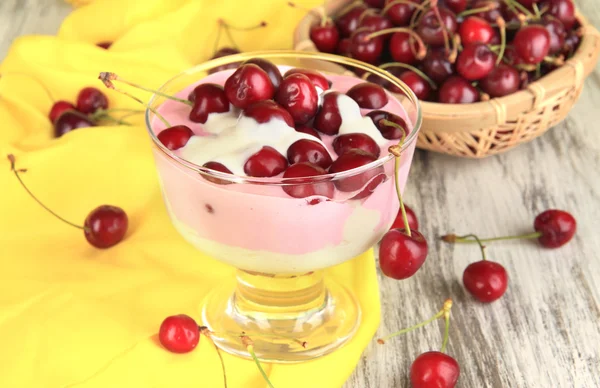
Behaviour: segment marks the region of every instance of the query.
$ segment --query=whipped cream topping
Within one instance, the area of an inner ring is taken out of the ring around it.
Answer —
[[[381,133],[375,125],[370,117],[361,115],[361,110],[358,104],[350,97],[344,94],[340,94],[337,98],[337,103],[342,121],[339,131],[339,135],[342,135],[354,133],[362,133],[367,135],[373,139],[380,147],[389,143],[389,140],[383,137]]]

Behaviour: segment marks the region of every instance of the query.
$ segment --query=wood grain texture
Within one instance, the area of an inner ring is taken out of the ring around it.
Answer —
[[[600,65],[587,80],[582,97],[566,120],[542,137],[506,154],[477,161],[460,159],[417,151],[405,196],[420,218],[421,230],[429,239],[430,255],[422,270],[412,279],[400,282],[380,277],[383,313],[380,336],[411,325],[434,314],[448,296],[454,299],[448,352],[459,361],[462,369],[459,386],[465,388],[539,388],[600,388],[600,254],[600,110]],[[490,305],[478,304],[463,290],[461,279],[463,270],[470,262],[479,260],[479,250],[473,246],[448,246],[435,238],[447,232],[476,232],[483,236],[530,231],[536,214],[549,207],[570,210],[578,219],[578,231],[574,241],[559,250],[546,250],[531,242],[508,242],[488,246],[488,257],[506,266],[510,279],[509,289],[502,299]],[[412,360],[422,352],[440,347],[442,339],[442,321],[381,345],[372,342],[344,388],[396,388],[409,386],[408,373]],[[12,40],[18,35],[35,33],[50,34],[55,32],[70,8],[59,0],[3,0],[0,4],[0,58],[4,56]],[[600,1],[578,1],[582,11],[595,26],[600,26]]]

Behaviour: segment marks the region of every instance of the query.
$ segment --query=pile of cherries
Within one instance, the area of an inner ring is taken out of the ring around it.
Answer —
[[[572,0],[365,0],[351,3],[332,19],[325,18],[310,28],[310,38],[320,51],[351,57],[386,69],[408,85],[420,100],[444,103],[472,103],[492,98],[505,96],[525,88],[531,83],[560,66],[575,53],[581,39],[581,30],[575,16],[575,8]],[[395,88],[372,74],[358,74],[395,92]]]
[[[50,120],[53,124],[55,137],[59,137],[67,133],[80,128],[95,126],[98,121],[98,116],[94,115],[101,110],[106,110],[109,105],[108,99],[102,91],[93,87],[87,87],[80,90],[76,99],[75,103],[63,100],[54,102],[48,115]]]

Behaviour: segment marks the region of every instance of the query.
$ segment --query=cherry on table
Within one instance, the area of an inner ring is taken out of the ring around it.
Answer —
[[[576,23],[575,8],[574,4],[572,0],[548,0],[543,4],[548,7],[547,14],[551,15],[555,17],[562,22],[566,30],[571,30]]]
[[[263,100],[249,105],[246,109],[243,110],[243,115],[254,119],[260,124],[269,122],[273,119],[279,119],[284,121],[290,127],[294,128],[294,120],[289,112],[283,107],[272,100]]]
[[[577,223],[574,217],[569,213],[565,211],[555,209],[551,209],[543,212],[536,217],[534,223],[534,229],[541,234],[538,239],[541,245],[548,248],[557,248],[562,246],[572,239],[576,231]]]
[[[170,150],[176,150],[186,145],[189,140],[194,134],[192,130],[188,127],[184,125],[177,125],[165,129],[160,132],[157,137],[162,144]]]
[[[297,198],[304,198],[317,195],[329,198],[333,198],[335,190],[334,184],[330,181],[316,182],[313,183],[308,177],[313,177],[327,174],[327,171],[317,165],[305,162],[301,162],[290,166],[283,174],[283,178],[305,178],[303,179],[295,179],[285,183],[292,183],[294,185],[282,186],[283,190],[292,197]]]
[[[349,37],[358,27],[360,18],[363,13],[367,8],[363,4],[359,4],[352,8],[336,19],[336,24],[340,33],[342,37]]]
[[[48,116],[51,122],[55,123],[60,116],[64,113],[68,111],[75,111],[76,107],[71,103],[63,100],[60,100],[55,102],[52,106]]]
[[[95,124],[84,115],[78,112],[72,111],[67,111],[60,115],[54,124],[54,134],[57,138],[67,133],[80,128],[91,127]]]
[[[336,135],[338,132],[342,122],[341,116],[337,102],[338,96],[341,94],[338,92],[329,92],[323,96],[321,108],[320,108],[315,117],[314,126],[318,131],[327,135]]]
[[[358,149],[371,154],[378,158],[380,154],[380,146],[369,136],[362,133],[349,133],[351,134],[338,135],[334,140],[332,145],[335,151],[339,156],[353,149]]]
[[[277,175],[284,171],[288,166],[287,159],[275,149],[265,145],[263,148],[248,158],[244,165],[244,172],[251,177],[272,177]]]
[[[478,300],[484,303],[490,303],[500,298],[506,291],[508,284],[508,276],[504,267],[498,263],[487,260],[482,260],[470,264],[464,271],[463,276],[463,283],[468,292]]]
[[[459,28],[459,34],[461,39],[461,43],[465,46],[474,43],[482,43],[487,44],[491,42],[495,34],[494,30],[488,21],[476,16],[469,16],[461,24]]]
[[[242,65],[248,64],[252,64],[256,65],[266,72],[271,82],[275,89],[278,88],[283,78],[277,66],[271,62],[265,59],[259,58],[252,58],[242,63]]]
[[[333,53],[335,52],[340,38],[338,29],[335,25],[331,20],[327,20],[325,24],[320,23],[311,26],[309,34],[310,38],[320,52]]]
[[[418,218],[414,212],[410,207],[405,204],[404,206],[407,218],[408,224],[411,230],[418,230],[419,226]],[[398,213],[390,229],[403,229],[405,227],[401,208]]]
[[[436,351],[429,351],[418,356],[412,363],[410,373],[410,377],[412,388],[454,388],[458,380],[460,373],[460,367],[456,360],[444,353]]]
[[[470,81],[478,80],[485,77],[494,69],[497,57],[490,49],[487,45],[480,43],[477,43],[466,46],[458,56],[456,64],[457,72],[466,79]]]
[[[408,130],[407,125],[404,119],[394,114],[387,111],[379,110],[375,110],[368,113],[367,116],[371,118],[373,122],[380,132],[384,138],[391,140],[401,139],[404,135],[408,135]],[[398,125],[396,126],[388,125],[381,121],[384,120],[390,121]]]
[[[212,170],[228,174],[234,174],[226,166],[221,163],[213,161],[209,161],[203,165],[203,167]],[[230,184],[234,182],[214,177],[206,173],[202,173],[201,176],[205,179],[216,184],[223,185]]]
[[[76,100],[76,104],[77,110],[85,114],[91,114],[95,112],[100,109],[108,109],[108,100],[105,94],[98,89],[91,87],[86,87],[80,91],[78,95]]]
[[[383,37],[376,37],[370,38],[369,35],[372,32],[361,29],[357,29],[351,36],[350,51],[352,58],[375,65],[378,61],[383,51]]]
[[[328,90],[330,87],[329,83],[326,77],[319,72],[315,70],[309,69],[296,68],[292,68],[284,74],[284,78],[290,75],[295,74],[301,74],[307,76],[314,86],[319,88],[322,90]]]
[[[368,82],[364,82],[355,85],[346,92],[349,97],[356,101],[360,108],[367,109],[379,109],[385,106],[388,102],[388,98],[387,94],[383,88],[376,84]]]
[[[318,96],[316,88],[309,78],[303,74],[297,73],[288,75],[282,81],[275,95],[275,100],[289,112],[296,124],[305,124],[316,115],[318,108]]]
[[[431,78],[434,82],[439,83],[443,82],[454,73],[453,65],[450,61],[447,54],[443,48],[436,49],[430,49],[423,61],[422,65],[424,73]]]
[[[385,6],[382,12],[395,26],[408,26],[411,18],[416,8],[409,3],[400,3],[396,0],[385,0]],[[411,2],[418,3],[418,0],[411,0]]]
[[[188,99],[194,103],[189,115],[190,120],[197,123],[206,123],[209,114],[214,113],[224,113],[230,111],[230,104],[228,99],[222,86],[211,83],[205,83],[195,87],[188,97]]]
[[[426,100],[429,98],[431,91],[431,87],[428,82],[415,72],[411,70],[408,70],[401,73],[398,78],[406,84],[414,93],[417,98],[422,101]]]
[[[468,81],[460,76],[452,76],[445,81],[440,88],[438,98],[440,103],[451,104],[466,104],[478,102],[480,99],[480,92]]]
[[[515,36],[513,42],[516,52],[523,62],[529,64],[537,64],[543,61],[548,54],[550,49],[550,35],[548,31],[545,27],[538,25],[528,25],[520,29]]]
[[[377,160],[375,156],[370,153],[356,149],[352,149],[338,157],[332,164],[329,169],[329,173],[338,173],[361,167]],[[383,169],[381,168],[372,168],[359,174],[344,178],[335,180],[335,185],[338,190],[345,192],[351,192],[359,190],[367,185],[375,177],[383,173]],[[368,195],[376,188],[374,187],[368,187],[362,192],[358,194],[362,197],[365,191],[369,190]],[[377,185],[382,182],[375,179],[370,183]]]
[[[414,275],[421,267],[427,258],[428,250],[428,246],[427,242],[422,234],[416,230],[410,230],[410,237],[404,227],[400,229],[392,229],[385,234],[381,241],[379,249],[379,261],[382,272],[388,277],[399,280],[406,279]]]
[[[362,19],[359,25],[359,28],[364,28],[368,31],[373,32],[379,31],[393,27],[392,22],[386,17],[380,14],[374,13],[369,13],[362,17]]]
[[[481,80],[479,84],[483,91],[485,92],[493,98],[502,97],[513,93],[519,90],[521,81],[519,72],[513,67],[503,63],[501,63],[493,69],[491,73]]]
[[[85,237],[90,244],[98,248],[108,248],[114,246],[123,239],[127,231],[128,225],[128,218],[125,212],[119,207],[107,205],[102,205],[93,210],[86,218],[84,224],[84,233]]]
[[[440,46],[445,44],[445,40],[444,27],[447,33],[446,36],[449,40],[453,36],[456,31],[458,26],[455,14],[447,8],[437,8],[440,16],[443,23],[441,25],[433,7],[424,13],[417,27],[416,31],[426,44],[436,46]]]
[[[271,99],[275,93],[275,89],[267,73],[261,68],[254,64],[245,64],[237,69],[226,81],[224,87],[225,92],[228,99],[234,106],[243,109],[251,104],[259,101]]]
[[[329,168],[332,163],[332,159],[326,148],[321,144],[319,142],[306,139],[302,139],[293,143],[287,150],[287,157],[290,164],[294,164],[303,162],[307,162],[318,166],[325,169]]]
[[[158,336],[161,345],[171,352],[176,353],[186,353],[192,351],[197,345],[199,341],[200,335],[199,327],[194,319],[184,314],[179,314],[181,315],[169,316],[161,323]]]

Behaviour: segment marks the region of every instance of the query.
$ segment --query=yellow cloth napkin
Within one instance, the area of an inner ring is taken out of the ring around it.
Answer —
[[[168,315],[186,313],[199,320],[200,303],[208,291],[225,278],[233,276],[233,269],[201,254],[178,235],[168,219],[159,189],[148,137],[141,117],[131,117],[132,126],[103,126],[77,130],[55,140],[52,136],[52,125],[46,117],[52,103],[38,81],[48,88],[53,98],[74,101],[79,89],[88,85],[103,88],[97,77],[99,71],[113,71],[130,80],[155,88],[177,73],[211,56],[219,16],[240,27],[266,20],[270,26],[252,33],[233,33],[243,51],[290,47],[293,28],[304,12],[288,8],[284,1],[256,0],[251,2],[202,0],[98,0],[75,10],[64,22],[57,37],[26,37],[16,40],[0,69],[0,120],[3,124],[0,133],[0,288],[0,387],[22,388],[105,387],[222,387],[222,375],[215,349],[203,337],[195,351],[184,355],[170,354],[157,343],[156,334],[161,321]],[[371,251],[360,257],[329,270],[330,275],[356,292],[363,310],[362,324],[356,337],[344,348],[318,360],[294,365],[264,365],[276,388],[340,387],[352,371],[379,324],[380,310],[375,265]],[[88,212],[100,204],[112,204],[124,208],[130,219],[130,228],[124,241],[109,250],[99,250],[88,245],[81,231],[59,222],[34,202],[18,184],[4,155],[15,153],[18,167],[28,169],[22,178],[43,202],[69,220],[82,223]],[[267,386],[252,362],[224,354],[229,387],[262,388]],[[111,107],[140,109],[134,102],[107,89]],[[115,41],[108,52],[93,45],[100,41]],[[313,6],[321,1],[303,1],[304,6]]]

